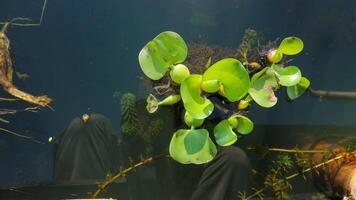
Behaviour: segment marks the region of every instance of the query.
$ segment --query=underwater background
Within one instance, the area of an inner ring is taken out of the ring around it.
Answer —
[[[149,40],[162,31],[169,30],[177,32],[188,41],[201,41],[208,44],[231,48],[238,47],[246,28],[253,28],[265,38],[272,40],[292,35],[302,38],[305,44],[303,52],[295,58],[294,64],[301,66],[303,73],[310,79],[312,88],[331,90],[356,91],[356,67],[355,63],[356,41],[356,1],[310,0],[179,0],[107,0],[103,1],[95,0],[78,1],[68,0],[48,0],[42,25],[38,27],[10,27],[8,33],[15,70],[29,74],[28,80],[14,80],[18,87],[34,94],[46,94],[54,99],[53,105],[54,111],[47,109],[37,113],[22,113],[8,118],[11,122],[6,128],[31,136],[46,143],[40,144],[30,142],[5,133],[0,135],[0,186],[8,186],[26,182],[50,181],[52,177],[53,161],[53,144],[48,142],[48,138],[60,134],[71,119],[84,113],[102,113],[110,118],[119,136],[120,112],[119,104],[113,99],[114,92],[133,92],[139,99],[146,96],[139,77],[142,73],[138,63],[138,53]],[[307,95],[293,102],[287,102],[281,93],[279,103],[274,108],[266,109],[256,106],[252,107],[248,117],[258,125],[334,125],[342,127],[356,125],[356,102],[350,101],[320,99]],[[36,21],[39,17],[43,2],[39,0],[0,0],[0,22],[16,17],[29,17]],[[283,143],[285,132],[277,140]],[[0,94],[6,96],[5,91]]]

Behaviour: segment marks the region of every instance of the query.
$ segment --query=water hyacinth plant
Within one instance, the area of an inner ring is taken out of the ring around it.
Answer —
[[[258,69],[252,72],[248,70],[248,61],[244,66],[237,58],[224,58],[212,64],[209,58],[205,71],[201,74],[190,73],[190,67],[183,64],[188,55],[188,48],[182,37],[174,32],[166,31],[161,33],[145,45],[139,54],[139,62],[142,70],[147,77],[154,81],[158,81],[165,77],[169,79],[177,89],[170,95],[155,96],[150,94],[147,100],[147,110],[151,113],[155,112],[160,105],[183,105],[185,111],[184,120],[188,128],[177,130],[172,137],[169,148],[170,156],[181,164],[200,164],[208,162],[213,159],[217,152],[216,144],[222,146],[228,146],[234,144],[240,136],[252,132],[254,124],[246,115],[246,110],[252,102],[267,108],[274,106],[278,100],[274,93],[282,86],[287,87],[287,94],[291,101],[301,96],[309,86],[310,82],[301,73],[297,66],[284,66],[283,59],[286,55],[295,55],[302,51],[304,45],[301,39],[294,37],[288,37],[282,40],[278,48],[270,49],[264,56],[267,62],[261,63],[254,62]],[[214,112],[222,113],[223,118],[215,127],[213,132],[215,143],[210,139],[208,130],[204,129],[204,122]]]

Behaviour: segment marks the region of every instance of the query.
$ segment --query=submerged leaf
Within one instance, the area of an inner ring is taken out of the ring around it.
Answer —
[[[203,77],[203,82],[214,80],[218,80],[221,85],[220,93],[230,101],[234,102],[240,99],[247,94],[250,85],[250,81],[249,76],[247,71],[244,67],[238,60],[231,58],[226,58],[215,63],[204,72]]]
[[[291,86],[287,88],[287,94],[290,99],[293,100],[299,97],[304,94],[307,89],[310,85],[310,81],[306,78],[304,77],[303,76],[297,85]]]
[[[178,162],[184,164],[201,164],[206,163],[210,161],[216,156],[217,150],[214,144],[210,139],[208,131],[205,129],[191,130],[181,129],[176,131],[173,136],[171,140],[169,148],[169,152],[172,158]]]
[[[139,56],[139,61],[141,68],[146,76],[153,80],[158,80],[162,78],[171,66],[182,62],[186,59],[187,55],[187,46],[182,37],[176,33],[171,31],[167,31],[161,33],[156,37],[145,45],[145,47],[140,51]]]
[[[205,97],[201,95],[201,91],[200,87],[202,80],[202,76],[200,75],[195,74],[191,75],[183,81],[180,87],[180,90],[183,103],[186,110],[193,118],[198,119],[203,119],[207,117],[213,112],[214,106],[212,102],[208,99]]]
[[[227,146],[231,145],[236,142],[238,138],[237,136],[232,129],[232,125],[229,122],[229,120],[223,120],[215,126],[214,130],[214,134],[216,142],[221,146]]]

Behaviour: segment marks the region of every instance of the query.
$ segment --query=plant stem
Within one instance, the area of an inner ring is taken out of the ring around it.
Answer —
[[[161,154],[163,155],[154,156],[150,157],[139,162],[123,170],[120,170],[115,176],[108,178],[108,180],[102,184],[100,184],[98,188],[95,192],[95,193],[91,195],[91,198],[95,199],[101,192],[107,188],[107,187],[118,179],[124,176],[128,173],[138,168],[146,165],[160,159],[165,157],[169,155],[165,154]]]
[[[351,151],[353,152],[347,152],[330,159],[326,161],[315,165],[302,171],[302,172],[295,173],[289,176],[285,177],[286,180],[289,180],[294,178],[300,175],[310,171],[321,167],[330,163],[341,159],[350,154],[355,153],[356,153],[356,151]],[[296,153],[300,152],[307,153],[320,153],[327,152],[327,150],[303,150],[287,149],[273,148],[269,148],[269,150],[274,151],[283,152]],[[245,199],[243,200],[249,200],[263,192],[263,191],[267,189],[267,186],[264,186],[264,187],[259,190],[258,190],[249,196]],[[256,149],[254,148],[247,148],[250,149]]]
[[[313,166],[302,171],[303,172],[293,174],[287,177],[286,176],[286,180],[289,180],[301,174],[303,174],[314,169],[316,169],[330,163],[338,160],[345,157],[345,156],[350,153],[348,152],[349,153],[344,153],[340,155],[326,161]],[[354,152],[349,152],[352,153],[356,153]]]
[[[292,149],[276,148],[268,148],[269,151],[281,152],[294,153],[324,153],[329,151],[327,150],[304,150]],[[251,150],[255,150],[257,149],[253,147],[249,147],[246,149]]]

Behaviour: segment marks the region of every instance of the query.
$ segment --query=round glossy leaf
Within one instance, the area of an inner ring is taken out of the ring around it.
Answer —
[[[234,102],[240,99],[246,95],[250,86],[250,82],[249,75],[247,71],[244,67],[238,60],[231,58],[226,58],[215,63],[210,67],[206,71],[203,75],[203,82],[211,80],[218,80],[222,86],[222,90],[219,92],[230,101]]]
[[[181,100],[181,96],[179,95],[171,95],[167,97],[158,103],[158,105],[172,105],[177,103]]]
[[[216,148],[214,144],[209,137],[209,134],[207,130],[203,129],[193,130],[189,130],[181,129],[174,133],[170,143],[169,152],[172,158],[178,162],[184,164],[201,164],[206,163],[212,160],[215,156],[217,152]]]
[[[145,47],[140,51],[139,56],[139,61],[141,68],[146,76],[153,80],[157,80],[161,79],[172,65],[183,62],[187,56],[187,47],[182,37],[177,34],[177,33],[169,31],[161,33],[156,37],[145,45]]]
[[[178,65],[173,66],[171,71],[170,72],[171,79],[176,83],[180,84],[182,81],[190,75],[189,69],[186,66],[182,64],[178,64]]]
[[[254,80],[251,83],[251,88],[249,89],[249,93],[253,100],[258,104],[263,107],[267,107],[268,108],[274,106],[277,102],[277,98],[274,93],[274,88],[278,87],[278,84],[275,76],[272,69],[268,68],[265,72],[264,74],[255,74],[252,79]],[[254,77],[257,76],[259,77]]]
[[[180,91],[183,103],[186,110],[193,118],[198,119],[204,119],[210,115],[213,112],[214,106],[210,100],[205,97],[201,96],[201,91],[200,86],[202,81],[202,77],[201,75],[193,74],[186,78],[182,83],[180,87]]]
[[[227,146],[231,145],[237,141],[237,136],[232,129],[232,127],[228,120],[223,120],[215,126],[214,130],[214,134],[216,142],[221,146]]]
[[[278,49],[278,51],[286,55],[295,55],[299,53],[303,50],[304,46],[304,44],[303,42],[300,38],[296,37],[288,37],[284,39],[283,39]]]
[[[275,70],[276,76],[277,76],[279,80],[279,84],[287,87],[290,86],[296,85],[300,81],[301,77],[301,72],[298,67],[294,66],[290,66],[286,67],[283,68],[276,65],[272,65],[272,69]]]
[[[293,100],[299,97],[303,94],[304,94],[307,89],[310,85],[310,81],[306,78],[304,77],[303,76],[298,84],[293,86],[287,87],[287,94],[290,99]]]
[[[251,133],[254,127],[254,125],[252,121],[248,118],[246,116],[240,115],[235,115],[231,117],[230,116],[229,121],[232,119],[236,119],[238,122],[238,123],[237,127],[233,128],[239,133],[242,134],[247,134]]]
[[[185,122],[188,125],[186,126],[197,128],[201,126],[204,122],[204,119],[196,119],[191,116],[188,112],[185,112],[184,118]]]
[[[200,129],[196,130],[189,130],[184,139],[184,143],[187,154],[191,155],[201,151],[207,141],[208,134],[206,130],[204,129]]]
[[[201,87],[204,91],[209,93],[213,93],[217,92],[220,88],[220,81],[216,80],[206,80],[201,83]]]
[[[228,121],[232,129],[234,129],[238,127],[238,121],[235,117],[232,117],[228,118]]]

